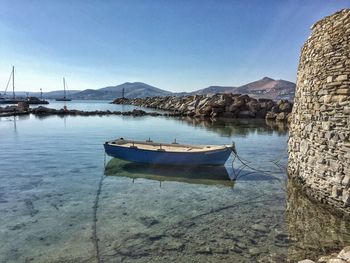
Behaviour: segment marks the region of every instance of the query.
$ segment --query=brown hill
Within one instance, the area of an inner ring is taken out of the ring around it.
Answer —
[[[235,92],[245,94],[247,94],[252,97],[257,98],[269,98],[275,100],[284,99],[293,100],[295,95],[295,87],[296,87],[295,83],[283,80],[276,80],[266,77],[257,81],[246,84],[235,89]]]
[[[192,92],[190,94],[197,94],[201,95],[205,94],[226,93],[235,93],[246,94],[254,98],[267,98],[275,100],[283,99],[287,99],[291,101],[294,99],[295,91],[295,87],[296,87],[295,83],[284,80],[275,80],[271,78],[265,77],[261,79],[238,87],[209,86],[210,87]]]

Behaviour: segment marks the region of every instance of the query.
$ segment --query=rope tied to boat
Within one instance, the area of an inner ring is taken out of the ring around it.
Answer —
[[[93,216],[92,235],[92,239],[95,250],[95,254],[96,260],[98,263],[102,263],[103,261],[100,254],[99,241],[97,230],[97,222],[98,220],[97,215],[99,204],[99,199],[102,191],[103,181],[104,180],[106,176],[105,176],[104,172],[103,172],[98,184],[98,186],[95,197],[93,208]],[[106,163],[106,159],[107,157],[105,152],[104,154],[104,163],[103,168],[105,171]]]
[[[236,150],[234,143],[233,144],[233,149],[235,150],[232,150],[234,156],[231,165],[233,172],[234,177],[233,180],[235,181],[241,177],[244,176],[250,175],[256,173],[260,173],[270,177],[272,176],[271,171],[268,171],[256,168],[249,164],[250,162],[246,160],[239,156]],[[282,171],[286,170],[281,163],[280,160],[279,160],[270,161]],[[239,165],[237,169],[234,168],[234,164],[236,159],[240,162],[240,167]],[[252,171],[241,174],[244,169],[244,168],[248,168]],[[276,179],[280,182],[283,183],[283,179],[273,176]],[[281,187],[282,190],[286,192],[286,187]]]

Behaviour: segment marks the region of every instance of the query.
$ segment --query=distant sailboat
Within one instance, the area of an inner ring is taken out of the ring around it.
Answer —
[[[29,104],[49,104],[49,102],[35,97],[28,97],[27,95],[27,98],[19,97],[16,98],[15,93],[15,69],[13,65],[9,80],[8,81],[5,90],[3,98],[0,93],[0,104],[16,104],[20,102],[26,102]],[[7,90],[11,81],[12,79],[12,98],[10,98],[6,96]]]
[[[57,98],[56,101],[71,101],[71,99],[67,98],[66,93],[66,82],[64,77],[63,79],[64,93],[64,94],[63,98]]]
[[[4,96],[5,97],[0,97],[0,103],[3,104],[15,104],[19,101],[17,99],[16,101],[15,95],[14,88],[15,90],[14,80],[15,70],[14,72],[14,67],[13,65],[9,80],[8,81],[5,89]],[[12,98],[10,98],[6,97],[6,93],[9,85],[11,81],[12,79],[12,91],[13,95]]]

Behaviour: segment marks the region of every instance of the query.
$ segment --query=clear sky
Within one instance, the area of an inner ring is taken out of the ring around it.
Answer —
[[[12,66],[16,66],[16,90],[37,91],[41,88],[45,91],[62,89],[62,76],[66,77],[70,89],[94,89],[126,82],[141,81],[160,88],[173,91],[190,91],[213,85],[223,85],[236,86],[268,76],[273,78],[295,81],[300,49],[310,33],[310,26],[318,20],[341,9],[350,7],[350,0],[239,0],[128,0],[122,1],[102,0],[41,0],[0,0],[0,93],[5,88]]]

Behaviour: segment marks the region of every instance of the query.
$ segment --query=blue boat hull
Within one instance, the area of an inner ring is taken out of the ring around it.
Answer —
[[[224,165],[226,161],[230,155],[232,151],[232,147],[227,147],[223,150],[200,152],[189,153],[183,152],[177,152],[155,151],[132,148],[121,147],[121,146],[105,143],[104,146],[106,154],[113,157],[120,159],[134,162],[154,164],[177,165],[188,165],[192,166],[199,165]]]

